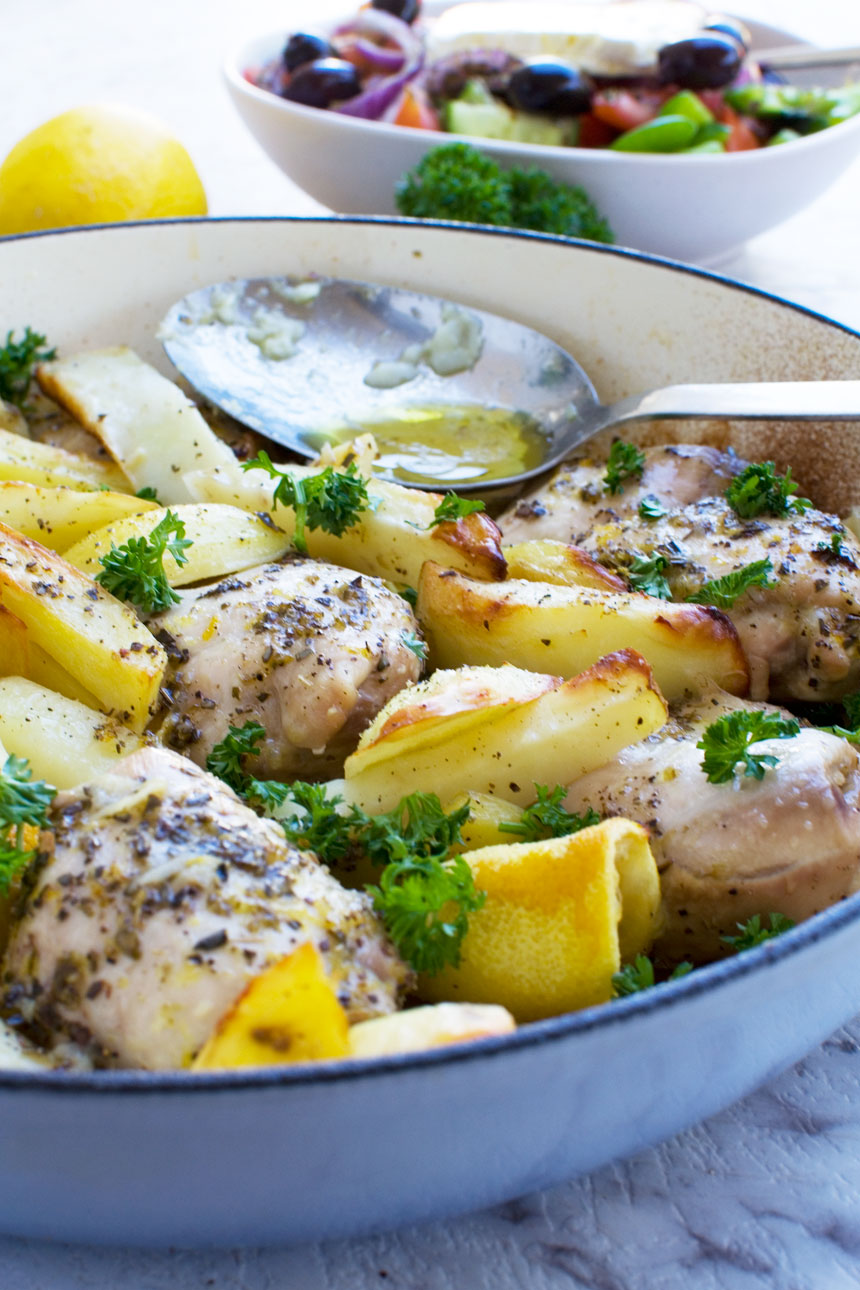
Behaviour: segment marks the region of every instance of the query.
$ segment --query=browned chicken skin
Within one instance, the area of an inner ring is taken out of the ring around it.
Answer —
[[[170,707],[159,736],[202,766],[214,744],[224,739],[229,727],[257,721],[266,729],[259,756],[249,760],[246,769],[261,778],[322,779],[337,777],[362,732],[386,701],[421,674],[421,662],[408,642],[419,630],[407,602],[377,579],[316,560],[295,558],[283,563],[258,567],[184,595],[182,603],[159,617],[152,630],[162,631],[173,659],[173,675],[167,687]]]
[[[768,558],[772,563],[771,587],[752,587],[725,610],[735,626],[750,664],[752,698],[783,702],[839,699],[858,688],[860,676],[860,545],[836,517],[814,510],[779,517],[739,518],[722,496],[731,480],[747,463],[709,447],[688,445],[646,449],[642,477],[624,480],[622,492],[608,493],[603,486],[606,464],[584,459],[566,464],[544,487],[500,519],[507,542],[542,536],[578,544],[608,568],[624,575],[636,558],[665,557],[665,574],[674,600],[681,601],[711,582]],[[659,519],[642,518],[638,508],[643,496],[655,496],[668,511]]]
[[[253,976],[306,941],[314,942],[352,1022],[395,1010],[410,978],[365,894],[344,889],[316,858],[289,845],[279,824],[259,817],[222,783],[174,752],[150,747],[119,760],[109,775],[55,797],[30,890],[12,933],[5,961],[6,998],[47,1042],[70,1040],[101,1065],[169,1069],[185,1066]]]
[[[637,514],[639,504],[644,496],[654,496],[666,507],[679,507],[703,498],[723,493],[731,480],[747,464],[738,457],[707,446],[687,445],[669,445],[644,449],[645,464],[641,477],[625,481],[622,492],[608,493],[604,487],[606,461],[583,457],[564,463],[551,477],[521,499],[499,518],[506,543],[549,538],[575,545],[597,525]]]
[[[736,628],[750,666],[750,697],[779,701],[840,699],[860,686],[860,545],[835,517],[813,510],[780,518],[740,519],[723,498],[704,498],[652,522],[636,517],[596,527],[581,544],[607,566],[623,572],[634,556],[664,555],[669,562],[665,574],[675,600],[682,601],[710,582],[768,558],[772,564],[771,586],[752,586],[725,611]],[[838,555],[830,545],[835,535],[839,541]]]
[[[860,757],[852,743],[829,733],[804,726],[796,737],[764,741],[754,750],[775,755],[779,762],[758,781],[749,775],[724,784],[709,783],[701,766],[702,751],[695,747],[706,727],[727,711],[754,706],[716,689],[678,708],[662,730],[623,750],[614,760],[571,785],[565,802],[568,809],[581,811],[590,805],[602,815],[621,815],[648,826],[660,875],[667,920],[654,952],[670,961],[706,961],[729,951],[720,937],[737,933],[737,923],[776,912],[798,922],[860,889]]]

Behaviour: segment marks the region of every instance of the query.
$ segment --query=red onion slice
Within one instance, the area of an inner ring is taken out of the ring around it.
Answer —
[[[401,60],[396,71],[387,76],[374,76],[369,78],[363,91],[352,98],[332,105],[332,110],[348,115],[374,120],[378,119],[398,96],[404,86],[417,75],[424,63],[424,49],[421,41],[410,26],[387,11],[370,8],[359,11],[355,18],[335,30],[332,38],[352,37],[357,41],[377,36],[392,42],[397,50],[387,51],[376,47],[379,54],[396,53]]]
[[[392,49],[388,47],[384,47],[364,38],[357,38],[353,43],[352,47],[362,58],[369,65],[383,71],[387,71],[392,74],[401,70],[406,59],[405,54],[401,49]]]

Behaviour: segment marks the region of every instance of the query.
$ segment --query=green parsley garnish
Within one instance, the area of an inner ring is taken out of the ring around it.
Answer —
[[[343,800],[339,795],[328,792],[325,784],[297,781],[288,787],[284,801],[292,810],[291,815],[284,815],[280,820],[287,839],[300,849],[313,851],[323,862],[333,863],[345,857],[354,845],[347,818],[338,809]]]
[[[566,787],[557,784],[551,791],[547,785],[535,785],[537,796],[535,803],[525,809],[519,821],[501,822],[498,827],[500,831],[513,834],[528,842],[569,835],[599,823],[601,818],[590,806],[583,815],[566,811],[562,802],[567,793]]]
[[[860,742],[860,691],[851,695],[846,696],[840,701],[847,725],[836,724],[818,726],[822,731],[833,734],[853,742]]]
[[[23,841],[25,824],[41,828],[45,826],[47,810],[58,790],[45,782],[32,780],[32,772],[27,759],[9,755],[0,771],[0,893],[8,893],[14,879],[34,858],[36,852],[24,848]]]
[[[451,522],[455,523],[460,519],[477,512],[484,512],[486,503],[477,499],[470,499],[459,497],[455,492],[448,492],[442,501],[436,507],[432,521],[427,527],[431,528],[443,523]]]
[[[754,915],[745,923],[736,924],[740,934],[736,936],[721,936],[721,940],[738,952],[752,948],[778,936],[791,929],[795,926],[794,921],[779,913],[771,912],[769,916],[769,928],[763,927],[761,915]]]
[[[36,363],[53,359],[56,353],[55,349],[45,349],[46,337],[31,330],[28,325],[21,340],[15,342],[12,331],[7,332],[5,345],[0,350],[0,398],[23,408],[32,376],[33,369]]]
[[[750,588],[755,586],[768,587],[775,585],[771,578],[773,566],[769,558],[754,562],[723,577],[704,583],[698,591],[687,596],[687,602],[713,606],[722,609],[729,609]]]
[[[140,499],[152,501],[159,505],[161,504],[156,491],[152,486],[145,486],[136,492],[135,496]]]
[[[295,530],[292,540],[294,548],[301,554],[307,554],[306,530],[321,529],[338,537],[357,523],[359,515],[370,506],[366,481],[351,461],[345,470],[336,470],[331,465],[315,475],[304,476],[294,475],[275,466],[265,451],[261,450],[256,457],[242,464],[242,470],[262,469],[276,482],[272,505],[292,508],[295,513]]]
[[[392,811],[370,816],[354,804],[348,812],[342,809],[342,798],[327,793],[324,785],[296,782],[288,788],[285,802],[297,810],[280,820],[287,839],[302,849],[312,850],[323,861],[334,864],[359,850],[382,869],[378,884],[366,888],[399,951],[415,970],[433,975],[447,964],[456,965],[469,914],[483,905],[485,895],[476,891],[468,863],[460,856],[448,859],[450,851],[459,841],[461,828],[469,816],[469,802],[449,814],[443,810],[437,794],[416,792],[407,796]]]
[[[743,775],[762,780],[766,769],[778,765],[778,758],[771,754],[750,752],[752,745],[768,739],[783,739],[796,736],[801,728],[796,718],[783,718],[778,714],[755,709],[738,709],[724,714],[708,727],[696,747],[704,752],[702,767],[709,782],[717,784],[733,780],[739,764],[743,766]]]
[[[256,756],[260,750],[260,744],[265,735],[265,728],[256,721],[247,721],[241,727],[229,726],[228,733],[221,741],[215,744],[206,759],[206,769],[224,782],[238,794],[243,795],[249,778],[244,770],[243,759],[247,756]]]
[[[406,648],[408,649],[422,662],[426,661],[428,654],[428,648],[426,642],[413,633],[402,633],[401,638]]]
[[[169,509],[147,537],[132,538],[117,547],[112,544],[109,552],[99,559],[103,569],[95,575],[95,580],[116,597],[127,601],[145,612],[160,612],[181,599],[168,582],[163,566],[164,555],[168,551],[180,567],[188,562],[184,551],[193,543],[184,537],[185,523]]]
[[[611,447],[603,480],[605,491],[611,494],[623,492],[625,482],[632,478],[641,477],[645,462],[645,457],[642,451],[633,444],[617,439]]]
[[[655,521],[663,517],[668,514],[668,510],[656,496],[652,494],[648,494],[639,502],[638,513],[641,518],[648,521]]]
[[[400,589],[399,593],[404,600],[409,604],[411,608],[415,609],[417,605],[418,595],[416,588],[407,586]]]
[[[670,562],[666,556],[657,554],[649,558],[636,556],[629,567],[625,571],[628,582],[632,589],[666,600],[671,600],[673,594],[664,573],[669,567]]]
[[[485,893],[476,891],[471,869],[462,855],[445,862],[438,859],[412,856],[389,863],[382,872],[378,885],[366,888],[401,955],[418,972],[435,975],[447,965],[459,965],[462,941],[468,929],[468,915],[482,907],[486,900]]]
[[[845,534],[845,530],[841,528],[832,534],[829,542],[823,540],[817,543],[815,550],[825,556],[828,562],[847,561],[853,563],[850,553],[844,545],[843,541]]]
[[[655,973],[652,961],[647,955],[638,954],[633,962],[625,965],[611,977],[614,997],[618,998],[631,995],[653,987],[656,983]],[[672,981],[683,977],[693,970],[693,964],[686,961],[677,965],[667,980]]]
[[[725,492],[726,500],[740,518],[749,518],[761,515],[784,516],[790,513],[802,513],[813,505],[808,499],[794,496],[798,486],[791,478],[791,469],[787,470],[785,475],[777,475],[773,461],[750,464],[732,480]]]

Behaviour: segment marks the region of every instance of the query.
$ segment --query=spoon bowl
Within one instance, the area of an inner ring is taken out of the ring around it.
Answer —
[[[460,493],[520,485],[565,459],[598,432],[639,420],[702,418],[801,420],[860,419],[860,381],[674,385],[602,405],[588,375],[572,356],[545,335],[506,318],[429,295],[387,286],[329,277],[293,278],[286,276],[230,281],[197,290],[173,305],[160,326],[159,337],[171,362],[199,393],[243,424],[303,457],[314,458],[326,442],[341,442],[369,429],[381,445],[375,468],[381,476],[419,487],[455,487]]]

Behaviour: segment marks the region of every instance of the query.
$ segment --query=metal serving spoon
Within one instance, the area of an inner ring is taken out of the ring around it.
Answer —
[[[531,463],[491,478],[481,467],[451,457],[447,467],[406,475],[396,468],[396,455],[381,454],[379,474],[417,485],[456,486],[458,493],[521,483],[557,464],[599,431],[643,419],[714,418],[755,419],[860,419],[860,381],[674,385],[602,405],[587,374],[566,351],[535,330],[493,314],[403,289],[324,277],[303,279],[284,277],[229,282],[194,291],[171,308],[158,332],[170,360],[196,390],[234,418],[302,456],[315,457],[325,440],[340,440],[409,415],[411,409],[451,409],[452,415],[493,406],[517,414],[536,431]]]

